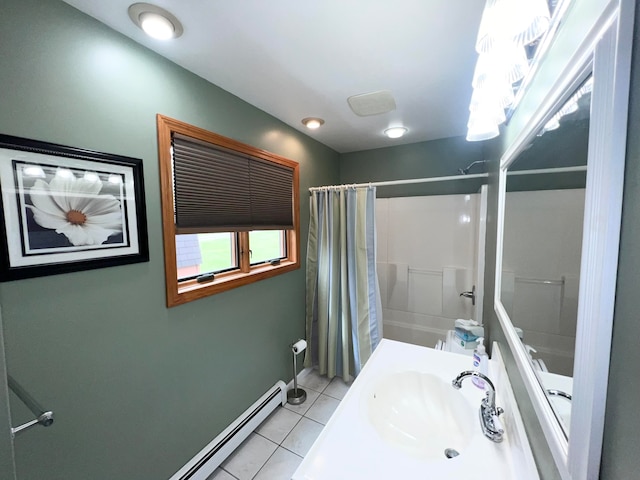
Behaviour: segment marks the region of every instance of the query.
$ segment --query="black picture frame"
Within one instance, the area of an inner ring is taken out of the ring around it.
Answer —
[[[129,264],[149,261],[149,255],[142,160],[129,157],[0,134],[0,225],[2,237],[0,241],[0,282]]]

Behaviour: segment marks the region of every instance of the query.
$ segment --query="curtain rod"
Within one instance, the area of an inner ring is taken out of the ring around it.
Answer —
[[[437,177],[433,177],[414,179],[388,181],[372,182],[353,184],[334,185],[330,186],[313,187],[309,188],[309,191],[316,191],[326,189],[333,189],[350,187],[354,188],[361,187],[386,186],[410,184],[423,183],[427,183],[445,181],[470,179],[487,178],[489,174],[485,173],[480,174],[460,175]]]
[[[410,184],[426,183],[470,179],[488,178],[488,173],[482,173],[480,174],[456,175],[450,176],[432,177],[413,179],[374,182],[334,185],[308,188],[310,192],[329,189],[350,188],[381,186],[388,186]],[[564,173],[586,171],[587,166],[575,166],[573,167],[563,167],[532,170],[510,171],[506,175],[546,174],[549,173]]]

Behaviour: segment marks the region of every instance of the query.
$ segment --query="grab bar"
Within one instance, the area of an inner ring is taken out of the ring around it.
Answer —
[[[29,409],[36,417],[36,418],[15,428],[11,428],[12,436],[38,424],[48,428],[53,422],[53,412],[42,408],[38,402],[17,382],[9,375],[7,375],[8,385],[9,387],[15,394]]]
[[[555,396],[563,398],[571,402],[572,400],[572,395],[560,390],[554,389],[547,389],[546,392],[549,396]]]
[[[535,278],[519,277],[515,277],[515,282],[522,283],[534,284],[545,285],[551,285],[564,286],[565,282],[564,278],[560,280],[540,279]]]
[[[414,268],[409,267],[408,270],[409,273],[414,273],[426,275],[438,276],[442,276],[443,274],[442,270],[430,270]]]

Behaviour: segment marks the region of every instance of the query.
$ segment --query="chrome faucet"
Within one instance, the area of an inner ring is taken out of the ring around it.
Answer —
[[[483,400],[480,407],[480,422],[483,433],[486,437],[495,442],[501,442],[503,437],[504,431],[498,416],[503,413],[503,409],[495,406],[495,388],[491,380],[485,375],[476,371],[462,371],[452,382],[452,386],[457,389],[461,389],[463,380],[470,377],[476,377],[482,379],[487,387],[486,396]]]

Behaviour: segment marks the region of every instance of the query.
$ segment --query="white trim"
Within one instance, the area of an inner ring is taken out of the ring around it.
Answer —
[[[500,162],[498,202],[498,233],[496,259],[495,311],[517,364],[559,471],[563,479],[597,479],[599,474],[615,292],[624,171],[630,67],[630,48],[633,28],[634,4],[633,0],[621,0],[609,4],[556,82],[554,86],[506,151]],[[537,131],[583,78],[589,68],[593,68],[595,83],[592,95],[584,226],[574,376],[571,434],[567,439],[539,383],[526,352],[500,300],[506,180],[506,171]]]
[[[483,325],[484,292],[485,288],[484,282],[485,266],[486,234],[486,227],[488,200],[488,188],[486,184],[480,187],[479,195],[478,210],[479,214],[476,224],[477,231],[476,252],[475,277],[476,293],[475,316],[474,320]]]
[[[622,0],[619,18],[603,35],[596,48],[594,62],[594,77],[598,86],[593,89],[588,155],[588,170],[585,203],[584,235],[582,251],[577,333],[572,413],[569,446],[569,469],[574,479],[595,479],[599,476],[610,354],[617,274],[623,191],[630,68],[631,46],[634,11],[634,3]]]

